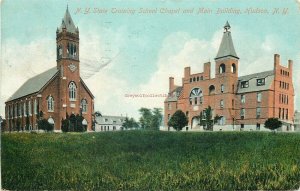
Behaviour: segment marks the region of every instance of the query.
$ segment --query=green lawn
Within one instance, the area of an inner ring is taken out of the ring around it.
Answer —
[[[298,189],[300,185],[300,133],[294,133],[233,132],[188,133],[176,132],[129,131],[122,132],[54,134],[54,133],[33,134],[27,133],[6,133],[1,135],[1,159],[2,187],[6,189],[19,190],[133,190],[172,190],[176,189],[193,190],[259,190]]]

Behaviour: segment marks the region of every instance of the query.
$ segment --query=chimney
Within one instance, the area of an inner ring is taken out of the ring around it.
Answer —
[[[204,64],[204,75],[208,77],[209,80],[211,76],[210,77],[211,71],[211,63],[209,62],[205,63]]]
[[[288,60],[289,76],[292,78],[293,70],[293,60]]]
[[[173,89],[174,91],[174,77],[169,77],[169,92],[170,94]]]
[[[190,69],[191,71],[190,67],[185,67],[184,70],[184,78],[189,78],[190,74]]]
[[[280,65],[280,55],[278,54],[274,54],[274,69],[278,66]]]

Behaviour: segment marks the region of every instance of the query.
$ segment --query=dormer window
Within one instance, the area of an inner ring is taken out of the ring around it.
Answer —
[[[249,81],[242,81],[241,84],[241,88],[248,88],[249,86]]]
[[[265,85],[265,78],[259,78],[261,79],[257,79],[257,86],[261,86]]]

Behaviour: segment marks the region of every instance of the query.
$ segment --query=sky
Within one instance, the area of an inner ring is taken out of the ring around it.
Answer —
[[[98,0],[1,0],[1,44],[0,85],[0,115],[4,116],[5,102],[26,80],[44,71],[56,66],[56,30],[60,25],[67,6],[75,24],[80,30],[80,71],[83,79],[95,97],[95,109],[105,115],[126,115],[139,118],[138,109],[142,107],[152,108],[156,107],[163,108],[164,95],[168,92],[168,76],[174,76],[176,85],[181,85],[184,67],[191,66],[191,73],[203,72],[203,63],[211,61],[214,72],[214,60],[222,37],[224,24],[228,21],[231,26],[232,37],[237,54],[240,58],[239,63],[239,76],[273,69],[273,58],[276,53],[281,54],[281,65],[287,65],[288,58],[294,61],[295,108],[300,110],[300,82],[300,0],[225,0],[114,0],[110,1]],[[152,94],[160,97],[126,97],[127,94]]]

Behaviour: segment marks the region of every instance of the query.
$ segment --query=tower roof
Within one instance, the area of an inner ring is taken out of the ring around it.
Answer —
[[[78,28],[75,27],[77,26],[75,26],[70,14],[68,9],[68,5],[63,19],[62,20],[61,26],[58,28],[58,32],[62,32],[63,28],[67,28],[66,29],[67,32],[76,33],[78,32]]]
[[[228,22],[229,21],[227,21],[224,27],[224,33],[222,39],[217,55],[215,59],[218,59],[223,58],[229,56],[235,57],[235,58],[239,59],[239,58],[236,53],[234,47],[231,35],[230,28],[231,28]]]

